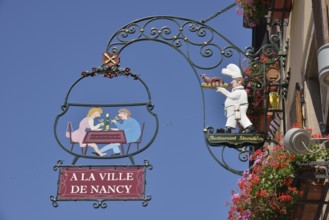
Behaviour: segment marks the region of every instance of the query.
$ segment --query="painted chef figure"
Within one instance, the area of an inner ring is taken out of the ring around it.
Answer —
[[[249,119],[246,114],[248,107],[248,97],[243,85],[244,85],[244,80],[241,74],[240,68],[234,64],[229,64],[227,67],[222,69],[222,74],[233,77],[231,82],[232,90],[231,92],[226,89],[222,87],[217,87],[217,92],[221,93],[227,97],[225,103],[225,114],[227,118],[226,127],[224,133],[231,133],[231,129],[236,128],[237,120],[243,128],[242,133],[254,133],[255,131],[251,121]],[[219,131],[222,132],[224,131]]]

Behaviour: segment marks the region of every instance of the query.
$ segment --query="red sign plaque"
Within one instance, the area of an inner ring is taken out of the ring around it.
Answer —
[[[73,167],[60,167],[59,180],[58,193],[57,200],[95,200],[99,199],[106,200],[128,200],[143,199],[145,191],[145,169],[142,167],[127,167],[123,166],[115,167]]]

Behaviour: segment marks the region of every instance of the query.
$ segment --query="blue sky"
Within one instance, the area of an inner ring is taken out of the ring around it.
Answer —
[[[130,68],[133,72],[138,73],[148,86],[155,106],[154,111],[159,117],[159,133],[153,144],[145,151],[135,157],[136,164],[143,164],[143,159],[148,159],[155,169],[147,172],[147,182],[146,193],[153,196],[147,207],[142,207],[141,202],[107,202],[108,207],[104,209],[94,209],[91,202],[59,202],[59,208],[53,208],[48,196],[56,194],[58,173],[51,169],[58,160],[63,160],[65,165],[69,165],[73,158],[59,147],[53,133],[54,119],[61,112],[60,108],[71,85],[79,78],[82,71],[101,65],[101,57],[111,36],[124,25],[141,18],[156,15],[166,15],[190,18],[197,21],[204,19],[231,4],[233,0],[206,1],[188,0],[176,1],[172,0],[158,1],[145,0],[133,1],[108,1],[102,0],[90,1],[0,0],[0,59],[1,71],[0,90],[2,123],[1,134],[3,152],[0,156],[0,163],[3,168],[1,180],[0,220],[29,219],[137,219],[226,219],[228,209],[224,203],[230,199],[231,190],[235,188],[239,177],[223,169],[211,156],[206,147],[203,134],[202,99],[198,80],[191,67],[179,53],[166,45],[154,42],[142,42],[130,45],[121,53],[121,66]],[[251,31],[242,27],[242,19],[233,8],[207,23],[242,49],[251,45]],[[112,102],[134,101],[145,97],[145,90],[128,85],[121,79],[105,89]],[[217,127],[224,126],[223,106],[224,98],[211,90],[205,90],[207,124]],[[104,80],[86,81],[72,96],[80,102],[89,102],[104,98]],[[79,159],[78,164],[130,164],[129,158],[113,160]],[[237,156],[229,154],[226,159],[239,169],[243,169],[244,165],[237,163]],[[217,69],[206,71],[210,75],[218,75],[224,66],[220,65]],[[232,59],[226,62],[238,62]]]

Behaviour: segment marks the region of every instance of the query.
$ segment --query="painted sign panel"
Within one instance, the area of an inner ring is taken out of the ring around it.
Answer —
[[[253,145],[259,145],[263,144],[265,140],[264,135],[263,133],[246,134],[230,133],[209,133],[211,134],[207,134],[207,142],[212,146],[219,146],[223,145],[234,146],[241,146],[250,144]]]
[[[75,167],[64,167],[60,168],[58,192],[57,200],[93,200],[97,199],[110,200],[126,200],[143,199],[145,190],[145,169],[142,167],[127,167],[123,166],[107,167]]]

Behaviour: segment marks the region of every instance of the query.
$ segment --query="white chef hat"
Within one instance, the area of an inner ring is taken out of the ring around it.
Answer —
[[[233,64],[228,64],[228,66],[227,67],[222,69],[222,74],[229,76],[233,77],[232,78],[232,79],[240,77],[242,77],[240,68],[237,65]]]

